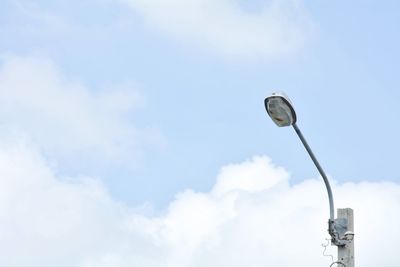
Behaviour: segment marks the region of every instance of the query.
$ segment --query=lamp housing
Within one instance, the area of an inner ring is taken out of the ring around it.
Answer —
[[[274,92],[271,96],[265,98],[264,102],[266,110],[268,114],[277,126],[282,127],[289,126],[295,124],[297,120],[296,114],[294,109],[290,100],[285,93],[281,92]]]

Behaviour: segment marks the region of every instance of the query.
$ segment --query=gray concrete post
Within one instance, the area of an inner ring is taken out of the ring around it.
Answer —
[[[353,241],[345,246],[341,247],[338,247],[338,261],[342,262],[344,263],[346,267],[354,267],[355,265],[354,250],[354,238]],[[348,224],[347,227],[347,231],[351,231],[354,232],[354,219],[353,210],[349,208],[344,208],[346,209],[339,209],[337,210],[338,218],[342,218],[346,219]]]

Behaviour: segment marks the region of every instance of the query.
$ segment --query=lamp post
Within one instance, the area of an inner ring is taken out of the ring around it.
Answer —
[[[300,139],[323,179],[327,190],[329,201],[330,216],[328,222],[328,231],[331,237],[331,242],[338,247],[338,256],[340,263],[345,264],[346,267],[354,267],[354,260],[353,239],[354,235],[353,231],[352,213],[352,209],[345,209],[350,211],[346,213],[339,209],[339,213],[348,214],[342,218],[335,219],[334,212],[334,201],[331,187],[328,179],[324,171],[315,156],[299,128],[296,123],[297,121],[297,117],[292,104],[288,97],[282,92],[276,92],[266,98],[264,102],[266,110],[268,114],[277,126],[281,127],[292,126]]]

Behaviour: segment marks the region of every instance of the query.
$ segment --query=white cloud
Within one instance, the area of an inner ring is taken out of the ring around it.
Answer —
[[[285,57],[299,51],[312,35],[313,29],[311,20],[301,1],[297,0],[270,0],[265,2],[265,6],[258,12],[250,12],[245,10],[234,0],[122,0],[140,13],[151,26],[162,30],[179,40],[207,47],[229,57],[249,59],[258,58],[276,58]]]
[[[11,9],[12,14],[8,18],[8,25],[4,28],[7,34],[11,34],[14,40],[19,40],[19,36],[28,36],[32,38],[46,47],[49,45],[44,42],[55,41],[62,41],[66,44],[50,44],[50,47],[68,45],[67,48],[78,48],[86,50],[91,49],[101,54],[104,49],[109,49],[110,42],[113,43],[120,38],[131,32],[134,25],[128,12],[121,11],[120,6],[116,1],[111,0],[92,0],[60,2],[50,4],[46,1],[40,1],[18,0]],[[42,47],[35,47],[36,50],[43,51]]]
[[[242,190],[250,192],[259,192],[279,184],[283,181],[287,180],[289,175],[282,167],[275,167],[271,168],[272,164],[270,160],[260,157],[255,157],[253,160],[244,162],[241,165],[233,164],[223,167],[219,176],[216,184],[213,189],[213,194],[220,196],[226,193],[237,190]],[[269,177],[269,179],[265,179],[265,177]]]
[[[273,165],[267,157],[256,157],[243,163],[230,165],[222,169],[212,191],[201,193],[188,190],[179,194],[163,214],[156,216],[146,216],[112,199],[100,183],[90,178],[81,177],[79,181],[57,176],[38,152],[27,143],[21,142],[16,144],[0,144],[0,257],[0,266],[19,267],[53,266],[112,267],[133,266],[148,267],[259,266],[329,266],[330,259],[322,256],[322,243],[326,234],[328,207],[323,183],[319,179],[308,180],[291,187],[287,172],[281,168]],[[369,267],[377,266],[394,267],[400,264],[396,254],[400,231],[397,226],[398,216],[396,212],[400,205],[400,185],[392,183],[350,183],[333,186],[339,207],[351,207],[355,209],[356,255],[357,265]]]
[[[107,243],[120,238],[120,231],[115,223],[119,208],[118,203],[110,199],[101,184],[93,180],[82,177],[79,183],[68,183],[66,177],[55,177],[52,170],[48,168],[46,161],[33,149],[21,142],[17,145],[1,145],[0,154],[0,245],[1,251],[0,266],[77,266],[83,257],[87,254],[98,252]]]
[[[162,137],[154,129],[139,129],[133,125],[133,113],[134,109],[143,105],[144,101],[143,97],[130,85],[116,86],[99,90],[94,90],[71,78],[65,76],[51,60],[38,57],[6,57],[0,67],[0,120],[3,132],[11,130],[26,135],[42,147],[45,152],[53,157],[61,158],[66,162],[72,161],[78,166],[80,161],[86,159],[85,164],[89,164],[90,159],[104,160],[115,163],[127,162],[131,164],[141,151],[141,146],[162,142]],[[76,155],[81,155],[76,161]]]

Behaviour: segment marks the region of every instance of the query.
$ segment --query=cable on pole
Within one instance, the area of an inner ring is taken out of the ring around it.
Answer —
[[[333,262],[330,266],[331,267],[335,264],[337,264],[339,266],[340,265],[344,267],[347,267],[344,263],[340,261],[335,261],[337,262]]]

